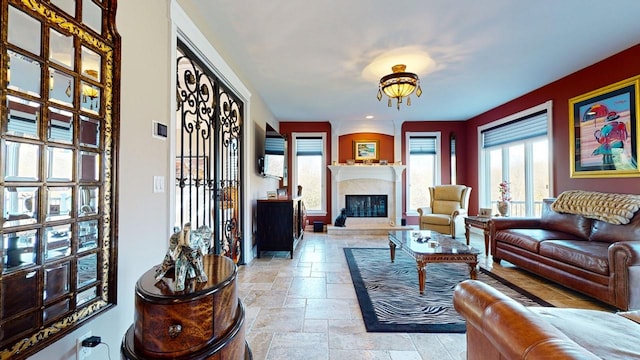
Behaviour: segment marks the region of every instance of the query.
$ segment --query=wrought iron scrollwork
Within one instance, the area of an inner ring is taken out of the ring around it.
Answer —
[[[180,206],[177,218],[180,223],[202,224],[211,226],[214,230],[215,253],[231,257],[236,263],[240,261],[242,250],[241,221],[242,217],[241,198],[242,124],[243,102],[210,71],[201,65],[197,58],[188,50],[181,47],[178,52],[177,86],[176,95],[178,117],[181,127],[178,140],[176,177],[177,195]]]

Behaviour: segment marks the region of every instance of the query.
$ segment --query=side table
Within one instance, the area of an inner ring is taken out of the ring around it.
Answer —
[[[469,245],[470,237],[470,228],[473,227],[478,228],[483,230],[484,236],[485,251],[485,255],[489,254],[490,228],[491,217],[469,216],[465,218],[465,233],[467,245]]]

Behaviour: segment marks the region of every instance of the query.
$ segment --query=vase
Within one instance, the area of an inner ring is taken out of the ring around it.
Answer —
[[[508,217],[510,214],[510,202],[508,201],[498,201],[497,205],[498,211],[502,217]]]

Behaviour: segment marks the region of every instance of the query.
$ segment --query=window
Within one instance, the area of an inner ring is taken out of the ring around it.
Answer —
[[[295,171],[293,182],[295,187],[302,186],[302,194],[307,214],[326,215],[326,155],[326,135],[323,133],[293,133],[292,136],[294,138],[293,145],[294,162],[293,167]]]
[[[440,144],[441,133],[437,132],[431,132],[429,133],[406,133],[406,139],[408,159],[407,168],[407,195],[406,199],[407,214],[417,215],[417,209],[421,207],[429,206],[430,197],[428,188],[441,183],[440,168],[441,161]]]
[[[550,158],[549,129],[551,109],[551,101],[541,105],[483,126],[478,129],[479,133],[481,150],[480,176],[480,207],[490,207],[496,209],[496,204],[499,198],[498,184],[503,181],[510,182],[511,198],[511,216],[537,216],[541,214],[542,199],[549,197],[551,193],[550,182],[551,177],[550,166]]]

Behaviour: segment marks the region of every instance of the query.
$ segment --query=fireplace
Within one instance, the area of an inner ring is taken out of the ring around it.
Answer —
[[[328,166],[332,175],[332,220],[338,216],[343,208],[349,210],[347,204],[347,196],[357,196],[356,203],[368,203],[372,205],[371,212],[377,214],[374,216],[368,215],[364,217],[353,210],[352,214],[347,214],[346,227],[327,226],[327,231],[336,234],[356,233],[361,234],[386,234],[390,228],[395,228],[401,223],[402,207],[402,176],[405,166],[400,164],[378,165],[351,165],[337,164]],[[377,196],[382,196],[386,204],[382,207]]]
[[[347,213],[347,217],[372,218],[387,218],[388,214],[388,195],[345,195],[345,208]]]

